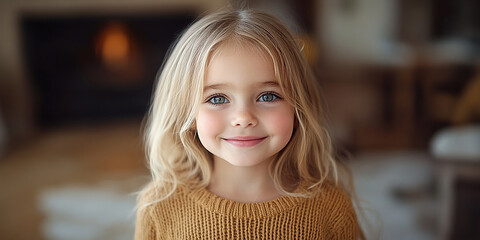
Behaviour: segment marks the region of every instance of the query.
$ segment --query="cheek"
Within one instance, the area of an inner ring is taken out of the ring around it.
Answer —
[[[276,132],[278,136],[282,138],[285,143],[285,144],[289,141],[293,131],[294,125],[294,115],[293,108],[287,107],[285,108],[279,109],[269,114],[268,124],[267,125],[271,130]]]
[[[221,116],[217,113],[214,111],[209,111],[201,108],[196,118],[196,126],[199,137],[203,145],[204,143],[208,138],[214,137],[220,133],[222,133],[221,132],[223,128],[223,120]]]

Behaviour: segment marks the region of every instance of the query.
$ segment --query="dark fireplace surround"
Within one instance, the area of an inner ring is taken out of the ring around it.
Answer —
[[[36,122],[39,126],[48,128],[56,126],[88,122],[108,121],[117,119],[142,118],[148,109],[155,77],[169,47],[182,31],[186,27],[195,19],[195,14],[188,12],[181,13],[157,14],[94,15],[54,16],[45,15],[23,14],[20,23],[23,55],[29,83],[32,87]]]

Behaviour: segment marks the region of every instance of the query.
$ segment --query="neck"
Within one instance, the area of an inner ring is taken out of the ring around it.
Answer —
[[[258,166],[242,167],[234,166],[224,160],[214,157],[214,166],[210,183],[208,187],[208,190],[217,195],[224,198],[240,202],[260,202],[273,200],[281,196],[275,187],[273,180],[269,173],[269,165],[270,161],[265,161]]]

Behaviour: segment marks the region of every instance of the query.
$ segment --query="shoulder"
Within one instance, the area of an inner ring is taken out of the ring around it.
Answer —
[[[340,186],[330,181],[326,181],[318,186],[316,186],[307,190],[312,194],[310,198],[310,202],[314,203],[318,207],[324,211],[331,213],[342,212],[348,212],[352,211],[354,213],[352,202],[351,198],[349,193]]]
[[[137,200],[137,209],[135,233],[135,239],[156,239],[157,233],[161,232],[170,226],[170,213],[174,212],[176,207],[177,199],[183,196],[181,187],[178,188],[170,194],[166,195],[167,191],[163,188],[153,183],[149,183],[138,195]]]
[[[321,200],[327,209],[334,215],[349,215],[353,217],[355,216],[355,211],[352,203],[352,199],[350,195],[347,191],[338,185],[332,182],[326,182],[321,186],[321,190],[316,198],[322,199]]]
[[[344,239],[356,239],[360,233],[360,229],[358,224],[357,217],[350,194],[340,186],[330,181],[322,184],[315,195],[312,200],[315,201],[321,212],[322,217],[324,217],[325,222],[327,222],[333,238]]]
[[[179,186],[175,187],[175,188],[163,186],[158,185],[151,182],[138,194],[137,201],[137,207],[138,211],[145,211],[150,212],[155,211],[157,214],[166,208],[173,207],[172,204],[174,204],[183,198],[185,198],[185,187]]]
[[[322,182],[321,186],[316,189],[317,190],[316,197],[322,199],[326,203],[330,203],[336,205],[340,204],[342,206],[349,205],[350,202],[351,204],[351,198],[349,193],[343,188],[337,184],[331,181],[327,181],[323,183]]]

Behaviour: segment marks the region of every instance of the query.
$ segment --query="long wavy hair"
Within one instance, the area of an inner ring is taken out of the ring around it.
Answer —
[[[199,105],[202,101],[204,82],[209,61],[221,45],[233,41],[248,44],[257,48],[273,61],[274,71],[286,101],[295,108],[295,125],[293,134],[289,142],[277,155],[271,166],[271,174],[278,190],[287,195],[297,196],[311,193],[326,180],[337,180],[337,165],[332,155],[332,145],[323,123],[323,113],[318,84],[302,50],[302,46],[293,35],[277,18],[265,13],[250,9],[248,10],[226,10],[205,16],[187,28],[170,50],[168,58],[164,63],[157,82],[145,129],[145,138],[147,157],[153,180],[153,184],[161,190],[158,200],[164,199],[171,195],[179,185],[194,187],[205,187],[209,184],[212,168],[212,156],[202,145],[196,133],[195,119]],[[310,192],[294,193],[291,189],[292,184],[301,182],[306,185]]]

